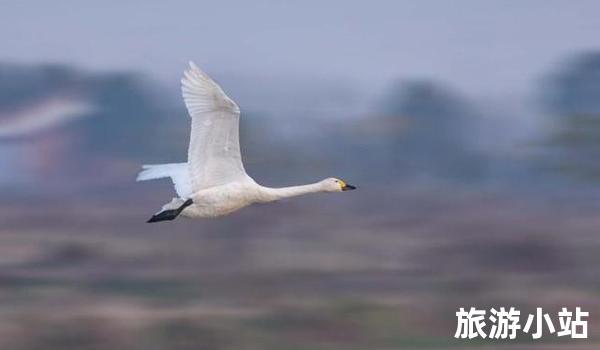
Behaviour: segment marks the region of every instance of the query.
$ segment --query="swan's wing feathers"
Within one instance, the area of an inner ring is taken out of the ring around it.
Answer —
[[[182,92],[185,103],[192,120],[190,143],[188,151],[188,159],[191,182],[194,192],[206,188],[240,180],[247,177],[242,163],[239,142],[239,120],[240,110],[236,103],[226,95],[219,85],[190,61],[190,68],[184,74],[182,81]]]
[[[191,117],[195,117],[205,112],[222,111],[230,112],[236,114],[240,113],[239,108],[235,102],[227,96],[218,84],[210,78],[207,74],[202,71],[192,62],[190,62],[190,69],[184,72],[184,76],[181,81],[183,97]]]

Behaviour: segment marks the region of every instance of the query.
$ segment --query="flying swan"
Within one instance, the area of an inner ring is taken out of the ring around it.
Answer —
[[[191,132],[187,163],[178,163],[151,165],[144,165],[136,180],[141,181],[165,178],[171,178],[178,196],[163,206],[161,210],[150,218],[147,223],[173,220],[179,215],[192,218],[223,216],[254,203],[264,203],[315,192],[338,192],[356,189],[339,178],[328,178],[312,184],[279,188],[271,188],[259,185],[245,172],[241,157],[239,141],[239,124],[240,110],[236,103],[226,95],[220,86],[190,61],[190,68],[185,72],[181,81],[183,98],[191,119]]]

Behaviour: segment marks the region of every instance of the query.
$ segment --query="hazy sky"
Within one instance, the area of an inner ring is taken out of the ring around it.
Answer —
[[[600,48],[600,1],[501,0],[423,1],[151,1],[3,1],[0,7],[0,61],[36,63],[41,62],[67,62],[96,70],[135,69],[147,72],[168,83],[177,82],[184,64],[191,58],[209,71],[254,77],[307,79],[313,77],[352,80],[367,88],[377,88],[395,78],[433,77],[446,81],[470,93],[505,93],[528,90],[536,77],[549,70],[568,54],[582,50]]]

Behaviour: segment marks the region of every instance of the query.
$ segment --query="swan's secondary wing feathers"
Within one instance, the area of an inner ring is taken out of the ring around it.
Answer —
[[[247,176],[242,163],[239,142],[239,122],[240,110],[236,103],[227,96],[218,84],[190,61],[190,69],[185,72],[182,81],[182,92],[185,103],[192,120],[190,143],[188,151],[188,159],[190,174],[193,190],[198,191],[205,188],[216,186],[243,179]]]

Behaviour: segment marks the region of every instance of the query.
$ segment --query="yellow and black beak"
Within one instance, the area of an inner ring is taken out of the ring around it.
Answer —
[[[346,191],[355,190],[356,188],[355,186],[348,184],[344,184],[344,186],[342,186],[342,191]]]

